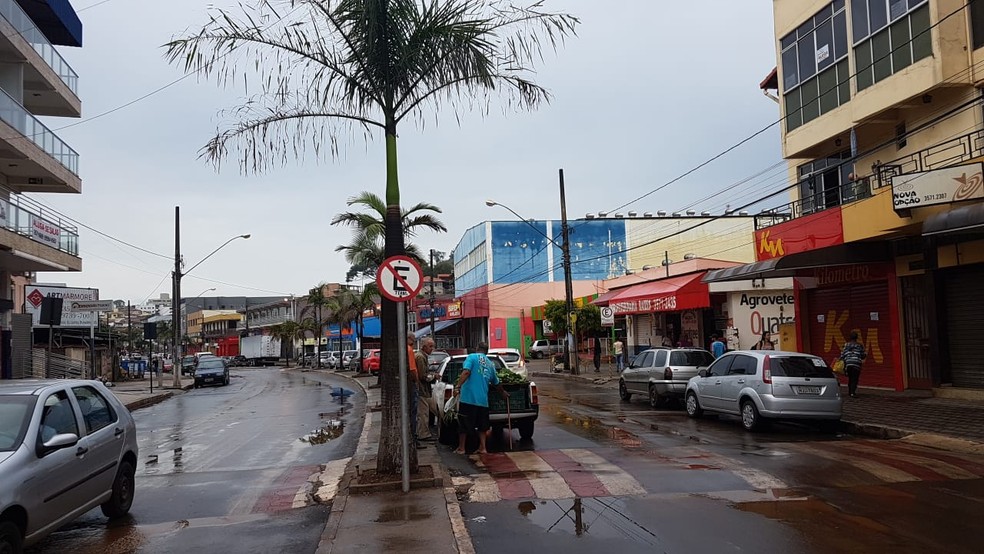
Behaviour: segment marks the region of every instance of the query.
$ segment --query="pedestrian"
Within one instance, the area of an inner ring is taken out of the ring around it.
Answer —
[[[408,333],[407,338],[407,350],[408,376],[409,380],[408,384],[410,399],[409,405],[408,420],[412,434],[414,443],[418,449],[427,448],[419,442],[418,427],[416,423],[418,419],[419,389],[419,385],[420,381],[416,363],[416,357],[413,348],[415,338],[412,333]]]
[[[455,384],[454,395],[459,397],[458,417],[459,421],[459,444],[455,452],[459,454],[466,454],[465,445],[468,433],[477,430],[479,438],[479,454],[487,453],[486,446],[487,432],[490,428],[488,397],[490,385],[495,385],[501,395],[508,404],[509,396],[500,383],[494,365],[487,357],[488,347],[487,343],[481,342],[476,347],[477,352],[468,355],[463,365],[463,370]]]
[[[849,336],[849,340],[845,344],[839,357],[844,362],[846,372],[848,376],[848,390],[850,397],[855,398],[861,371],[861,367],[866,355],[865,347],[858,340],[859,335],[856,331],[852,331]]]
[[[712,336],[712,341],[711,345],[713,354],[715,358],[718,358],[724,354],[726,350],[726,345],[721,337],[715,332]]]
[[[593,361],[595,369],[595,372],[600,372],[601,358],[601,350],[602,350],[600,338],[596,337],[594,341]]]
[[[428,357],[435,347],[433,339],[428,337],[423,339],[420,344],[420,348],[415,355],[415,364],[418,369],[418,393],[421,399],[418,403],[417,420],[417,433],[419,439],[427,441],[433,439],[429,424],[429,417],[432,411],[433,400],[431,396],[431,385],[428,380]]]
[[[615,356],[616,360],[616,366],[618,371],[622,371],[624,368],[624,354],[623,356],[624,345],[621,338],[617,338],[613,345],[613,352]]]
[[[760,341],[753,345],[752,350],[775,350],[775,346],[773,341],[771,339],[771,331],[764,331],[761,336]]]

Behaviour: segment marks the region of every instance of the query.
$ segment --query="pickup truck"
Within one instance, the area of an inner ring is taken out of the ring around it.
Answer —
[[[526,440],[533,438],[534,424],[539,414],[538,394],[536,385],[532,382],[515,384],[503,384],[504,388],[509,395],[509,406],[508,415],[505,401],[494,387],[490,387],[489,397],[490,419],[493,432],[500,434],[507,425],[507,419],[511,418],[512,427],[518,429],[521,439]],[[431,409],[435,409],[439,424],[439,441],[443,444],[457,444],[457,427],[455,423],[446,423],[443,416],[445,403],[452,397],[454,385],[463,370],[463,364],[467,356],[457,355],[444,359],[435,375],[431,391],[433,401]],[[490,355],[489,360],[493,362],[497,371],[509,371],[505,364],[498,356]]]

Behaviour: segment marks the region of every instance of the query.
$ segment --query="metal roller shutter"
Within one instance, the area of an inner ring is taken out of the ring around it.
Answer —
[[[947,335],[949,343],[950,371],[953,387],[984,388],[984,360],[981,356],[981,331],[984,327],[984,295],[979,287],[984,280],[984,267],[979,266],[947,273],[944,280]]]
[[[653,314],[638,314],[633,316],[633,321],[634,343],[629,354],[633,355],[647,348],[651,347],[653,340],[654,318]]]

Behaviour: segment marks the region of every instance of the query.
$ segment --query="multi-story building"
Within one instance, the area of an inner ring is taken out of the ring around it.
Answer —
[[[239,354],[240,334],[243,324],[243,314],[233,310],[200,310],[189,315],[188,325],[190,342],[192,351],[208,351],[220,356],[234,356]]]
[[[796,347],[830,359],[837,355],[850,332],[857,331],[869,352],[860,385],[893,389],[941,387],[984,389],[984,368],[978,355],[979,329],[984,320],[984,298],[977,286],[984,278],[984,131],[981,86],[984,81],[984,2],[957,0],[774,0],[775,34],[778,68],[761,86],[777,90],[782,118],[782,149],[789,166],[791,203],[775,209],[777,217],[763,219],[754,231],[757,263],[715,274],[708,279],[740,291],[737,281],[762,285],[765,279],[784,279],[794,290]]]
[[[44,0],[0,0],[0,156],[0,325],[4,329],[2,349],[14,355],[3,359],[12,361],[0,369],[0,378],[14,375],[13,365],[29,358],[31,318],[24,315],[24,285],[33,282],[36,272],[80,271],[82,267],[79,251],[77,228],[25,193],[57,193],[80,194],[82,185],[77,152],[40,121],[37,116],[81,117],[81,103],[78,93],[79,77],[57,51],[56,46],[81,47],[82,24],[68,1],[51,2]]]

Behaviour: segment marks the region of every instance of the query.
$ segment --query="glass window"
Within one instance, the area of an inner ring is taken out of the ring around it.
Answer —
[[[734,361],[728,371],[728,375],[755,375],[757,368],[757,359],[750,356],[742,355],[736,355]]]
[[[837,64],[836,69],[839,85],[839,101],[841,105],[849,101],[851,97],[850,84],[850,78],[849,63],[847,59],[844,59]]]
[[[970,13],[973,47],[975,49],[981,48],[984,44],[984,2],[977,0],[970,3]]]
[[[812,79],[801,85],[801,95],[803,119],[804,123],[817,118],[820,114],[819,104],[818,83],[817,79]]]
[[[834,378],[833,372],[822,359],[803,356],[784,356],[770,358],[770,369],[772,377],[789,377]]]
[[[653,356],[653,351],[645,351],[634,359],[630,365],[630,368],[643,368],[652,366]]]
[[[717,377],[726,375],[736,355],[726,355],[713,362],[708,369],[708,375]]]
[[[806,79],[816,74],[816,58],[814,38],[811,36],[799,40],[798,47],[798,70],[801,81]]]
[[[796,47],[795,46],[783,51],[781,55],[782,65],[781,69],[783,76],[783,90],[788,91],[799,84],[796,59],[797,61]]]
[[[855,47],[855,64],[857,68],[857,86],[859,91],[871,86],[874,82],[872,72],[871,42],[867,41]]]
[[[37,397],[28,395],[9,395],[0,397],[0,452],[16,450],[22,442],[30,422]]]
[[[654,365],[656,367],[665,367],[667,363],[667,356],[668,352],[665,350],[660,350],[656,353]]]
[[[74,387],[73,392],[79,405],[88,435],[115,422],[117,418],[116,414],[106,399],[94,389],[90,387]]]
[[[854,41],[858,41],[867,37],[869,33],[867,8],[866,1],[860,0],[852,0],[852,28]]]
[[[912,64],[912,54],[910,46],[909,23],[909,19],[904,19],[893,24],[890,28],[890,36],[893,47],[892,54],[892,60],[893,72],[896,72]]]
[[[874,77],[875,82],[881,81],[892,74],[891,48],[890,37],[889,33],[879,33],[871,39]]]
[[[714,360],[713,355],[709,352],[701,350],[695,350],[691,351],[673,351],[670,358],[670,365],[677,367],[683,366],[686,367],[708,367]]]
[[[930,27],[930,17],[928,4],[919,9],[911,13],[910,18],[912,42],[913,61],[917,61],[932,55],[932,47]],[[972,5],[981,4],[983,2],[978,1]]]
[[[816,28],[815,35],[815,55],[818,71],[822,71],[832,65],[836,58],[833,37],[834,34],[831,20],[828,20]]]
[[[802,125],[802,115],[800,101],[800,91],[797,89],[784,96],[786,112],[786,120],[787,132],[795,129]]]
[[[80,435],[74,410],[65,391],[59,391],[45,398],[40,430],[42,443],[46,442],[56,435],[70,433]]]
[[[889,16],[891,21],[894,21],[903,16],[908,10],[907,4],[907,0],[889,0]]]
[[[848,52],[847,41],[846,12],[841,12],[833,18],[833,59],[840,59],[847,55]]]
[[[888,14],[887,5],[885,0],[868,0],[868,5],[870,28],[870,32],[874,33],[888,25]]]
[[[838,97],[837,75],[836,71],[829,71],[820,74],[818,78],[820,94],[820,109],[821,113],[825,113],[839,106]]]

